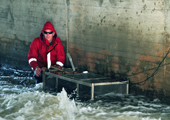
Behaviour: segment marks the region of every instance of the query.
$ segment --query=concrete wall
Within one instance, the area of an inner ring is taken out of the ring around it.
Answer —
[[[26,59],[30,43],[40,32],[44,23],[49,20],[54,24],[55,28],[65,47],[65,51],[71,53],[75,66],[100,74],[117,78],[128,75],[128,78],[134,83],[135,83],[145,80],[154,72],[168,51],[170,42],[170,1],[166,0],[83,0],[12,0],[8,1],[4,0],[0,0],[0,20],[1,66],[5,63],[24,65],[25,68],[29,67]],[[157,97],[161,98],[161,96],[170,96],[170,88],[169,90],[170,82],[170,66],[163,66],[158,69],[157,74],[152,77],[142,85],[136,85],[131,88],[133,88],[131,92],[141,92],[149,96]],[[169,62],[170,53],[168,55],[162,64],[168,64]]]
[[[170,28],[169,19],[169,9],[170,2],[167,0],[93,0],[85,1],[76,0],[70,1],[69,10],[69,51],[73,56],[73,60],[77,66],[86,68],[91,71],[105,75],[108,75],[117,78],[121,78],[126,75],[130,78],[131,82],[136,83],[146,80],[156,69],[168,51],[169,47],[169,26]],[[157,74],[152,77],[147,81],[140,84],[141,85],[130,86],[134,89],[130,92],[142,92],[147,95],[151,97],[155,97],[156,96],[160,98],[165,95],[166,96],[170,96],[169,66],[163,66],[158,69]],[[170,53],[162,64],[167,64],[170,62],[169,59]]]

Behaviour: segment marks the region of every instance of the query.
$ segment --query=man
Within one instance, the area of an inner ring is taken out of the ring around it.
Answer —
[[[32,42],[30,46],[28,56],[27,58],[30,65],[32,69],[33,71],[34,69],[34,77],[37,83],[43,82],[42,81],[42,76],[41,74],[43,70],[48,69],[52,66],[50,65],[57,65],[61,67],[64,65],[65,59],[65,54],[62,43],[61,42],[54,28],[54,27],[51,22],[47,21],[44,25],[44,26],[39,36],[40,37],[35,38]]]

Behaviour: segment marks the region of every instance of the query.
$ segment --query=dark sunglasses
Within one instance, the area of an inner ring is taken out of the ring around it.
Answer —
[[[48,32],[44,31],[44,34],[49,34],[47,33],[52,34],[53,32],[54,31]]]

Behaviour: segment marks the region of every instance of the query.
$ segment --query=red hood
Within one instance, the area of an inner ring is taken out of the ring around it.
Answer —
[[[54,32],[55,32],[55,36],[54,34],[55,39],[58,38],[57,32],[56,32],[54,27],[52,23],[48,21],[44,24],[44,26],[41,32],[39,37],[40,37],[42,41],[43,37],[43,32],[48,29]]]

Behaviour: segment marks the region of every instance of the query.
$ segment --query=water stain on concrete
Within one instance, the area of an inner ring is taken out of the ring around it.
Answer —
[[[102,6],[103,2],[103,0],[99,0],[99,5]]]
[[[5,19],[2,21],[7,23],[5,24],[10,28],[12,29],[14,26],[14,19],[13,14],[11,8],[11,6],[9,5],[7,6],[5,7],[7,8],[2,9],[0,12],[0,18]]]
[[[109,1],[112,5],[116,5],[117,4],[117,0],[109,0]]]

